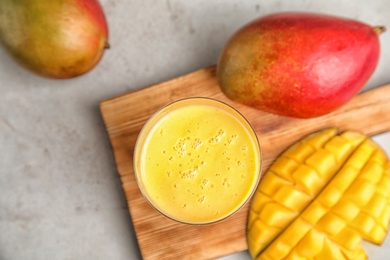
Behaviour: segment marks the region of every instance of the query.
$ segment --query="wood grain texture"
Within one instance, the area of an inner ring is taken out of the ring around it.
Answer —
[[[312,119],[297,119],[272,115],[228,100],[219,89],[215,75],[215,67],[210,67],[164,82],[143,89],[106,100],[100,103],[101,112],[112,147],[122,185],[127,201],[143,259],[210,259],[223,256],[247,249],[245,233],[247,213],[250,204],[248,203],[239,212],[228,218],[215,224],[198,226],[181,224],[166,218],[151,207],[141,194],[138,188],[133,171],[133,150],[137,136],[144,124],[152,114],[165,105],[182,98],[199,96],[215,98],[233,106],[243,114],[253,126],[259,138],[263,155],[262,168],[264,172],[278,155],[291,144],[309,133],[328,127],[337,127],[342,131],[347,129],[360,131],[368,135],[373,135],[390,130],[390,85],[384,86],[359,95],[353,99],[346,105],[330,114]]]

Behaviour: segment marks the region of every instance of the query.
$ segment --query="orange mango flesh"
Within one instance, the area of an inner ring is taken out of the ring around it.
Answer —
[[[337,129],[329,128],[309,135],[293,145],[280,156],[269,169],[260,184],[254,196],[249,213],[247,238],[249,250],[253,259],[366,259],[365,253],[360,244],[362,239],[380,245],[385,239],[389,225],[390,213],[390,164],[386,154],[380,147],[369,138],[362,134],[350,131],[338,134]]]

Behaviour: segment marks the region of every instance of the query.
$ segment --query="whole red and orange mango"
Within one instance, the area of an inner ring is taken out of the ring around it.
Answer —
[[[101,6],[97,0],[0,0],[0,41],[8,52],[22,65],[28,69],[42,76],[61,79],[79,76],[91,70],[100,60],[104,51],[108,46],[108,29],[104,13]]]
[[[338,108],[347,102],[363,88],[373,73],[377,65],[380,53],[379,35],[385,27],[373,27],[364,23],[350,19],[321,14],[293,12],[273,14],[259,18],[242,27],[229,39],[220,56],[217,66],[217,77],[221,88],[225,95],[231,99],[262,110],[284,116],[303,118],[317,117],[328,113]]]

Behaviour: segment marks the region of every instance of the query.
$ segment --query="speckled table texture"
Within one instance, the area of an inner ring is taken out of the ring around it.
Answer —
[[[283,11],[304,11],[328,13],[357,19],[373,25],[384,25],[390,28],[390,2],[386,0],[366,1],[362,0],[274,1],[195,0],[191,1],[167,0],[162,1],[140,0],[101,0],[109,26],[111,47],[98,65],[90,72],[80,77],[68,80],[54,80],[42,78],[22,69],[0,48],[0,260],[51,259],[141,259],[136,238],[106,132],[99,109],[99,101],[139,89],[215,64],[222,48],[231,34],[245,23],[255,18],[269,13]],[[373,88],[390,83],[390,31],[380,36],[382,50],[379,65],[364,90]],[[389,237],[381,248],[364,244],[371,259],[388,259],[390,252]],[[373,137],[390,155],[390,132]],[[248,252],[239,252],[222,259],[250,259]]]

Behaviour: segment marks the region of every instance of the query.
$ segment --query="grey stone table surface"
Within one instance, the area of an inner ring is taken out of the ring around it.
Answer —
[[[358,19],[374,25],[384,25],[390,28],[390,1],[384,0],[363,1],[329,0],[308,1],[304,0],[245,0],[194,0],[190,1],[168,0],[161,1],[141,0],[101,0],[109,25],[111,49],[107,51],[98,66],[89,73],[77,78],[68,80],[54,80],[41,78],[21,68],[0,48],[0,260],[52,259],[141,259],[131,220],[120,184],[112,153],[98,107],[101,100],[142,88],[216,63],[219,54],[229,36],[246,22],[265,14],[282,11],[304,11],[328,13]],[[390,32],[381,35],[382,54],[380,62],[374,74],[366,86],[365,90],[390,83]],[[364,245],[371,259],[390,259],[390,242],[388,238],[382,247]],[[390,132],[374,137],[390,155]],[[222,259],[249,259],[247,252],[239,252]]]

